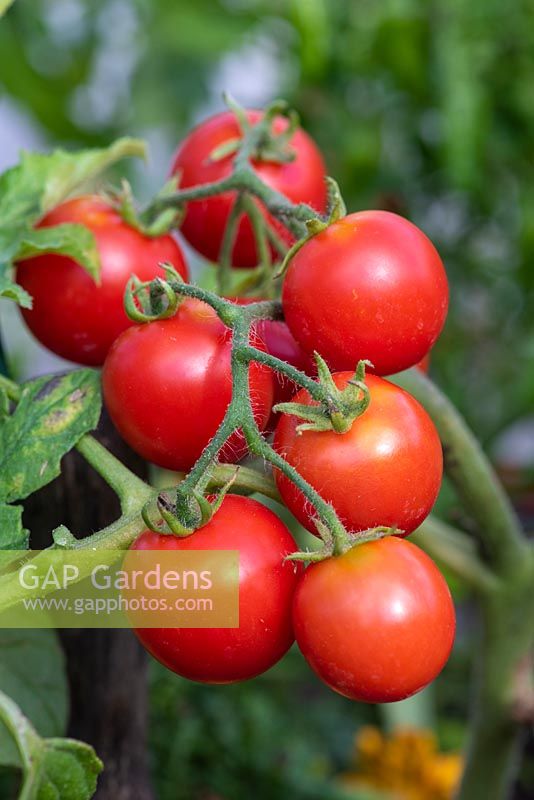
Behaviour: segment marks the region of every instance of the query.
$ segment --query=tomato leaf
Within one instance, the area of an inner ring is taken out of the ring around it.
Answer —
[[[21,259],[47,252],[70,256],[86,269],[93,278],[97,281],[100,271],[100,264],[98,252],[93,234],[85,226],[78,224],[62,224],[49,228],[31,229],[20,238],[17,255],[17,259]]]
[[[75,445],[84,434],[95,428],[100,415],[101,399],[98,373],[90,369],[81,369],[62,375],[40,377],[25,384],[18,404],[12,415],[0,420],[0,444],[2,481],[0,485],[0,501],[9,502],[24,498],[48,483],[59,474],[61,458]]]
[[[89,800],[96,790],[98,776],[102,769],[102,764],[96,755],[92,747],[79,741],[68,739],[50,739],[44,741],[45,751],[43,769],[37,794],[37,800]]]
[[[100,174],[118,160],[130,156],[146,156],[145,144],[140,140],[129,138],[121,138],[107,148],[72,152],[57,150],[50,154],[22,153],[20,163],[0,175],[0,295],[14,300],[25,307],[31,307],[31,298],[13,280],[13,268],[18,259],[45,252],[54,252],[74,258],[97,280],[99,276],[100,267],[93,235],[82,226],[62,225],[50,228],[34,230],[34,225],[45,213]]]
[[[32,308],[32,298],[22,287],[9,278],[7,274],[2,272],[2,268],[0,265],[0,297],[5,297],[13,300],[21,306],[25,308]]]
[[[10,697],[20,708],[23,714],[29,719],[39,735],[48,737],[62,736],[66,730],[68,707],[68,692],[63,653],[55,631],[45,629],[31,630],[2,629],[0,633],[0,651],[2,655],[0,663],[0,690]],[[10,735],[4,725],[0,721],[0,765],[20,766],[20,755]]]
[[[29,537],[29,532],[23,527],[22,520],[23,507],[19,506],[11,506],[0,502],[0,550],[23,550],[28,547]]]

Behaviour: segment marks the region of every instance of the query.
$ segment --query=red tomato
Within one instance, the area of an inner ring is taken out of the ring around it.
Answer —
[[[232,171],[233,154],[215,162],[209,158],[213,150],[224,143],[241,136],[240,129],[233,112],[223,112],[204,121],[191,132],[176,152],[172,166],[172,174],[180,174],[180,189],[220,180],[228,176]],[[267,185],[283,194],[294,203],[306,202],[320,212],[324,212],[326,207],[325,167],[320,152],[310,137],[303,130],[297,130],[291,140],[290,145],[296,153],[296,158],[287,164],[256,160],[253,164],[259,176]],[[222,241],[229,214],[235,201],[235,192],[228,192],[221,195],[189,203],[181,231],[184,236],[197,251],[215,263],[218,259]],[[244,216],[240,221],[231,259],[234,267],[251,267],[257,265],[258,257],[252,226]],[[267,220],[288,245],[293,240],[284,226],[265,212]],[[274,121],[274,132],[282,132],[287,126],[287,120],[280,117]],[[250,122],[257,122],[262,116],[260,111],[247,111]]]
[[[133,272],[144,282],[165,274],[157,264],[166,261],[171,262],[183,278],[187,279],[187,267],[180,247],[170,235],[149,238],[127,225],[113,208],[97,196],[83,196],[66,201],[46,215],[37,227],[49,227],[65,223],[83,224],[94,234],[101,263],[101,280],[99,284],[75,261],[63,255],[48,254],[21,261],[17,268],[17,280],[33,298],[32,310],[22,309],[23,316],[30,330],[43,345],[62,357],[78,363],[94,366],[102,364],[111,345],[118,335],[132,324],[124,312],[123,299],[126,284]]]
[[[239,627],[231,629],[140,629],[135,633],[149,652],[169,669],[188,679],[206,683],[224,684],[249,679],[262,673],[275,664],[287,651],[294,640],[291,618],[292,600],[301,570],[299,566],[284,560],[285,556],[295,551],[297,547],[288,529],[274,513],[255,500],[243,497],[227,495],[219,509],[208,524],[186,538],[143,532],[132,548],[139,550],[239,550]]]
[[[172,318],[131,327],[118,338],[112,347],[104,365],[102,378],[104,399],[112,420],[125,441],[144,458],[166,468],[186,471],[191,468],[215,433],[231,400],[231,333],[207,304],[187,298]],[[267,422],[272,404],[273,380],[270,369],[253,363],[249,370],[249,385],[257,423],[263,429]],[[243,435],[239,432],[231,436],[221,453],[221,460],[235,462],[247,452]],[[263,343],[259,339],[254,344],[263,349]]]
[[[336,222],[307,242],[291,260],[283,285],[282,299],[286,322],[295,337],[307,352],[318,351],[332,368],[337,370],[354,369],[359,359],[369,359],[379,375],[393,374],[416,364],[426,355],[437,339],[444,325],[448,306],[448,283],[442,261],[429,239],[415,226],[404,218],[386,211],[366,211],[350,215]]]
[[[293,619],[296,638],[302,652],[316,674],[333,690],[355,701],[378,703],[399,701],[416,693],[437,677],[447,661],[454,642],[455,626],[455,610],[445,579],[431,559],[415,545],[395,537],[359,545],[340,557],[331,558],[310,566],[300,581],[294,598]]]
[[[299,434],[296,429],[302,421],[294,416],[282,414],[275,432],[274,446],[333,507],[349,530],[359,531],[379,525],[398,526],[406,535],[416,529],[428,515],[438,495],[442,476],[442,451],[438,434],[428,414],[410,394],[378,376],[368,375],[366,381],[370,394],[370,404],[363,414],[355,420],[350,430],[342,435],[332,431],[305,431]],[[314,511],[293,483],[276,470],[276,483],[286,505],[304,526],[316,534],[313,522]],[[353,372],[334,373],[334,381],[339,388],[345,388]],[[295,403],[316,404],[304,389],[293,398]]]

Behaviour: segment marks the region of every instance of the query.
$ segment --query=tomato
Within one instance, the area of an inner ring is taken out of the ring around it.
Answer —
[[[172,174],[180,174],[180,189],[224,179],[231,173],[234,154],[217,161],[211,160],[212,151],[224,143],[240,137],[240,129],[233,112],[223,112],[204,121],[190,133],[175,154],[172,166]],[[317,146],[305,132],[299,129],[292,137],[290,146],[296,153],[295,159],[287,164],[265,161],[254,161],[253,165],[259,176],[269,187],[282,193],[294,203],[306,202],[320,212],[324,212],[326,207],[325,166]],[[181,230],[188,242],[200,253],[215,263],[218,259],[222,241],[228,218],[236,197],[235,192],[227,192],[220,195],[189,203]],[[232,255],[232,262],[234,267],[250,267],[258,264],[258,256],[253,232],[249,220],[243,216],[239,224]],[[288,245],[293,240],[284,226],[264,211],[265,216],[270,224]],[[282,132],[287,126],[287,120],[280,117],[274,121],[274,132]],[[257,122],[262,116],[260,111],[247,111],[250,122]]]
[[[50,254],[35,257],[19,262],[17,269],[17,280],[33,298],[33,309],[22,309],[23,317],[33,334],[43,345],[63,358],[95,367],[102,364],[111,345],[118,335],[132,324],[123,309],[123,298],[126,284],[133,272],[144,282],[164,273],[158,265],[165,261],[171,262],[180,274],[187,280],[187,267],[180,247],[169,234],[150,239],[125,223],[120,216],[108,203],[96,196],[83,196],[66,201],[47,214],[37,227],[48,227],[66,223],[84,224],[94,235],[101,262],[101,279],[99,284],[74,260],[66,256]]]
[[[386,538],[360,545],[343,555],[314,564],[306,570],[297,588],[293,608],[293,620],[297,643],[313,670],[331,689],[353,700],[372,703],[394,702],[413,695],[435,679],[446,663],[453,645],[455,630],[455,610],[445,579],[431,559],[415,545],[395,537]]]
[[[128,444],[145,459],[172,470],[189,470],[215,433],[231,400],[231,334],[210,307],[201,301],[185,299],[174,317],[129,328],[114,343],[104,365],[102,378],[105,403],[116,428]],[[273,393],[273,378],[270,369],[254,363],[249,367],[249,385],[256,420],[261,429],[265,428],[271,410]],[[221,460],[235,462],[245,454],[246,446],[242,432],[231,436],[221,452]],[[259,338],[252,338],[251,342],[262,349],[263,344]]]
[[[354,369],[360,359],[370,360],[379,375],[393,374],[416,364],[426,355],[437,339],[444,325],[448,306],[448,282],[442,262],[432,243],[415,225],[395,214],[383,211],[364,211],[342,218],[308,241],[292,258],[284,280],[282,295],[285,319],[294,336],[307,352],[318,351],[332,368],[338,370]]]
[[[342,434],[331,431],[305,431],[298,434],[296,428],[303,421],[294,416],[282,414],[275,432],[274,446],[325,499],[332,504],[348,530],[359,531],[379,525],[398,526],[406,535],[416,529],[428,515],[438,495],[442,476],[442,449],[434,424],[422,406],[408,393],[378,376],[368,375],[366,381],[370,394],[370,405],[354,422],[349,432]],[[293,483],[277,471],[275,475],[277,485],[285,504],[306,528],[316,534],[313,522],[314,510]],[[352,372],[334,373],[334,381],[339,388],[344,388],[353,376]],[[306,390],[302,390],[293,398],[296,403],[315,404]]]
[[[186,678],[200,682],[224,684],[249,679],[269,669],[286,653],[294,640],[291,618],[292,599],[301,571],[299,566],[284,560],[285,556],[296,550],[296,545],[288,529],[274,513],[254,499],[228,495],[209,523],[187,538],[144,532],[132,547],[138,550],[239,550],[239,627],[231,629],[140,629],[135,633],[150,653],[169,669]]]

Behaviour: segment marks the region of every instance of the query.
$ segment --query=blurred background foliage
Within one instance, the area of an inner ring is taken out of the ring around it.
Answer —
[[[139,196],[146,198],[164,182],[173,149],[193,123],[222,107],[221,92],[226,88],[244,105],[260,105],[278,95],[289,99],[324,152],[330,173],[338,179],[350,210],[380,206],[404,214],[423,227],[445,259],[452,291],[449,321],[432,359],[434,376],[498,460],[512,487],[518,488],[524,513],[533,514],[534,435],[534,0],[505,3],[492,0],[104,0],[17,0],[0,24],[0,166],[12,164],[20,144],[36,147],[101,145],[124,133],[146,137],[152,148],[148,167],[134,167],[131,176]],[[339,788],[325,779],[347,764],[357,725],[376,721],[376,711],[345,702],[316,685],[296,653],[265,677],[248,685],[213,692],[181,682],[154,666],[153,741],[154,772],[162,800],[265,797],[338,798]],[[438,731],[445,747],[458,747],[462,738],[460,719],[465,715],[468,624],[450,665],[437,685]],[[446,487],[440,502],[443,513],[454,513],[454,499]]]

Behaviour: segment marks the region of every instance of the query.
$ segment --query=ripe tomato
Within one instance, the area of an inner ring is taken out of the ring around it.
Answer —
[[[139,550],[239,550],[239,627],[231,629],[142,629],[135,632],[147,650],[170,670],[188,679],[208,683],[224,684],[249,679],[269,669],[286,653],[294,640],[291,618],[292,599],[301,571],[300,567],[284,560],[285,556],[298,549],[288,529],[274,513],[255,500],[238,496],[227,495],[219,509],[208,524],[186,538],[143,532],[132,548]]]
[[[186,298],[173,318],[133,326],[123,333],[112,346],[104,365],[102,378],[104,399],[112,420],[125,441],[145,459],[172,470],[189,470],[215,433],[231,400],[231,333],[207,304]],[[249,385],[257,424],[264,429],[272,406],[273,380],[270,369],[254,363],[249,368]],[[242,433],[238,432],[229,439],[221,453],[222,460],[233,462],[245,455],[246,445]],[[258,339],[252,342],[263,349],[263,343]]]
[[[298,645],[312,668],[330,688],[348,698],[362,702],[379,703],[399,701],[419,691],[436,678],[446,663],[453,645],[455,630],[455,610],[445,579],[431,559],[415,545],[394,536],[357,546],[342,556],[329,559],[310,566],[305,572],[297,588],[293,608],[293,622]]]
[[[226,142],[241,137],[241,131],[233,112],[223,112],[204,121],[190,133],[175,154],[172,166],[172,174],[180,174],[180,189],[221,180],[231,173],[234,155],[230,155],[218,161],[210,160],[213,150]],[[326,207],[325,167],[320,152],[310,137],[303,130],[297,130],[291,140],[290,146],[296,153],[296,158],[287,164],[256,160],[253,164],[260,178],[273,189],[279,191],[295,203],[306,202],[322,213]],[[235,201],[235,192],[228,192],[220,195],[189,203],[181,230],[184,236],[197,251],[215,263],[218,259],[222,241],[229,214]],[[258,257],[252,226],[246,217],[241,217],[232,254],[232,262],[234,267],[250,267],[257,265]],[[265,212],[268,221],[285,242],[290,244],[292,239],[284,226]],[[287,126],[287,120],[280,117],[274,121],[274,132],[282,132]],[[257,122],[261,117],[261,111],[247,111],[250,122]]]
[[[384,211],[364,211],[342,218],[308,241],[291,260],[283,285],[282,298],[286,322],[295,337],[308,352],[319,351],[331,368],[337,370],[354,369],[359,359],[369,359],[379,375],[393,374],[416,364],[426,355],[437,339],[445,322],[448,305],[448,283],[442,261],[429,239],[414,225],[400,216]]]
[[[170,235],[149,238],[127,225],[113,208],[97,196],[83,196],[66,201],[51,211],[39,222],[38,227],[48,227],[66,223],[83,224],[94,234],[101,262],[101,280],[99,284],[75,261],[63,255],[48,254],[21,261],[17,268],[17,280],[33,298],[32,310],[21,309],[23,316],[30,330],[43,345],[62,357],[78,363],[94,366],[102,364],[111,345],[120,333],[132,324],[124,312],[123,299],[126,284],[133,272],[144,282],[165,274],[158,265],[164,261],[171,262],[180,274],[187,280],[187,267],[180,247]]]
[[[301,422],[298,417],[282,414],[275,432],[274,446],[333,507],[349,530],[359,531],[379,525],[398,526],[406,535],[416,529],[428,515],[438,495],[442,476],[442,450],[437,432],[428,414],[410,394],[378,376],[368,375],[366,381],[370,394],[370,405],[354,422],[349,432],[340,434],[330,431],[305,431],[297,434],[296,429]],[[293,483],[276,470],[276,483],[286,505],[304,526],[316,534],[313,522],[314,511]],[[344,388],[353,376],[352,372],[334,373],[334,381],[339,388]],[[293,398],[296,403],[315,404],[306,390],[302,390]]]

